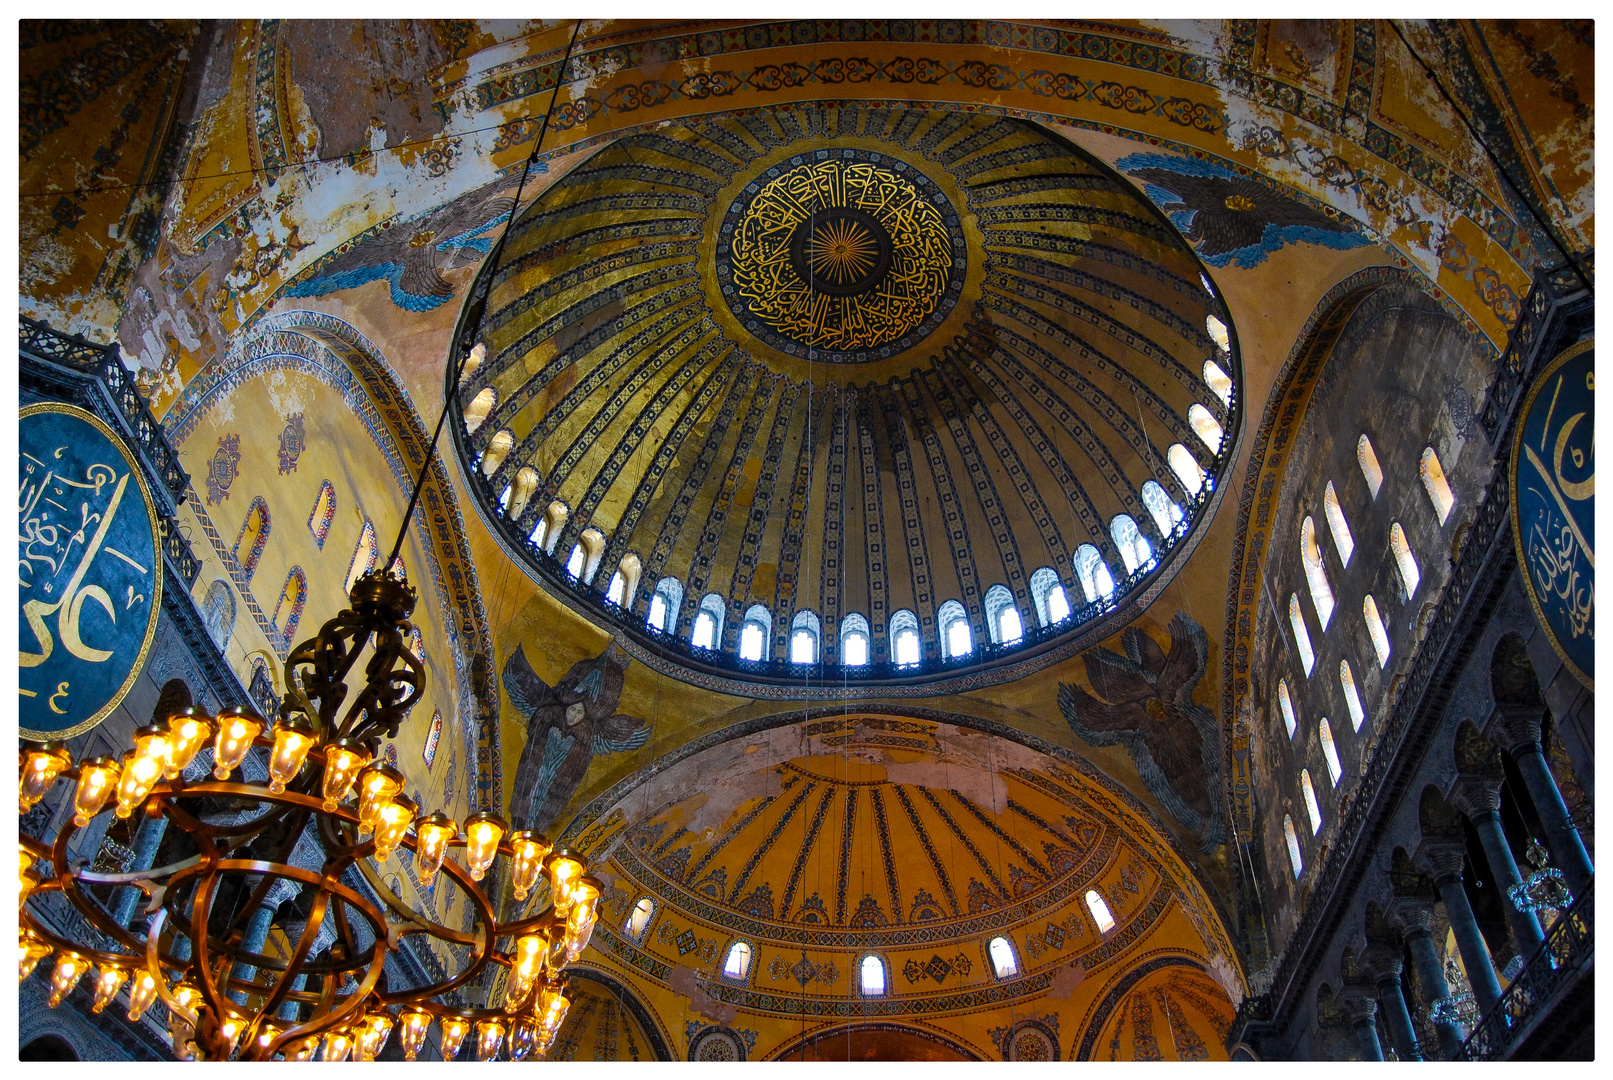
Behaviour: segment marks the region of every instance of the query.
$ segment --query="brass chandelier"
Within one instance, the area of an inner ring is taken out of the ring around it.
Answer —
[[[483,811],[458,824],[444,812],[423,813],[402,791],[403,776],[375,759],[382,735],[390,739],[424,687],[424,667],[407,647],[416,593],[405,581],[375,570],[354,583],[348,607],[290,653],[286,668],[286,697],[272,725],[248,706],[230,707],[213,717],[195,707],[175,709],[163,722],[139,729],[122,760],[94,756],[76,762],[60,742],[23,745],[19,808],[25,813],[61,779],[73,780],[72,815],[51,840],[20,834],[20,978],[53,953],[49,1003],[54,1008],[94,968],[94,1012],[99,1013],[126,988],[128,1016],[136,1021],[157,998],[167,1007],[173,1052],[181,1060],[375,1060],[396,1027],[405,1059],[416,1060],[435,1021],[443,1058],[454,1059],[473,1030],[479,1060],[493,1060],[506,1045],[509,1059],[545,1058],[569,1009],[565,969],[589,943],[602,891],[583,858]],[[196,853],[167,865],[122,873],[101,873],[68,858],[74,835],[101,813],[165,819],[191,837]],[[437,882],[464,892],[471,927],[452,929],[406,903],[383,883],[376,865],[406,850],[423,887]],[[423,985],[396,988],[382,967],[412,935],[433,939],[458,960],[451,971]],[[119,886],[139,888],[147,896],[144,934],[125,926],[96,894]],[[247,923],[280,882],[300,897],[294,913],[249,936]],[[30,906],[54,893],[66,899],[99,941],[81,930],[71,936]],[[241,766],[255,746],[267,754],[267,779],[247,781]],[[368,646],[365,682],[350,702],[346,680]],[[212,772],[187,781],[185,771],[210,747]],[[264,952],[263,943],[276,928],[291,951],[284,957]],[[349,884],[354,867],[367,881],[379,905]],[[517,913],[543,900],[536,914]]]

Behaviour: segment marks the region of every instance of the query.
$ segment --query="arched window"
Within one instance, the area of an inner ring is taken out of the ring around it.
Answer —
[[[359,577],[373,569],[379,559],[379,554],[375,531],[372,523],[367,518],[362,528],[360,537],[356,545],[344,585],[344,593],[351,593],[354,584]]]
[[[724,964],[723,971],[724,976],[731,979],[742,980],[747,977],[752,955],[752,948],[747,942],[738,941],[733,943],[728,951]]]
[[[1371,497],[1376,498],[1383,481],[1383,473],[1370,440],[1364,432],[1358,440],[1357,451],[1358,464],[1367,483]]]
[[[1205,474],[1189,450],[1182,443],[1174,443],[1167,452],[1168,464],[1181,483],[1185,492],[1194,496],[1198,495],[1204,486]]]
[[[624,925],[625,932],[635,941],[642,941],[645,932],[655,910],[655,902],[647,896],[639,899],[629,914]]]
[[[617,570],[608,584],[607,599],[623,607],[630,607],[636,594],[642,569],[639,557],[633,553],[628,553],[620,559]]]
[[[206,590],[202,606],[205,624],[209,637],[218,649],[224,650],[232,634],[236,616],[236,606],[234,596],[228,583],[222,578],[213,581]]]
[[[1302,769],[1300,775],[1302,791],[1304,797],[1313,835],[1319,832],[1322,824],[1322,814],[1308,769]]]
[[[1005,936],[992,937],[988,943],[988,954],[995,977],[999,979],[1008,978],[1018,974],[1018,968],[1012,945]]]
[[[692,628],[691,643],[698,648],[715,649],[721,641],[726,609],[723,598],[719,594],[709,593],[702,600]]]
[[[1219,318],[1209,313],[1206,317],[1206,330],[1218,349],[1223,352],[1230,352],[1230,337],[1227,327]]]
[[[655,629],[670,633],[675,631],[675,624],[681,608],[683,593],[683,587],[680,581],[673,577],[664,577],[657,584],[651,599],[647,621],[649,625]]]
[[[1213,360],[1206,360],[1203,370],[1204,381],[1209,387],[1227,406],[1231,405],[1233,386],[1232,381],[1225,371]]]
[[[514,434],[508,429],[501,429],[490,439],[479,460],[479,466],[484,476],[492,477],[514,446]]]
[[[1107,933],[1115,927],[1115,921],[1107,904],[1101,895],[1094,889],[1089,889],[1085,895],[1085,902],[1100,932]]]
[[[1023,635],[1023,624],[1013,597],[1006,586],[998,584],[988,590],[982,600],[989,635],[996,644],[1009,644],[1019,641]]]
[[[1381,667],[1386,667],[1390,654],[1390,644],[1386,629],[1373,596],[1369,594],[1363,599],[1363,614],[1369,635]]]
[[[1403,598],[1408,599],[1413,595],[1420,581],[1420,572],[1401,525],[1396,522],[1391,524],[1390,535],[1390,546],[1398,569],[1403,590]]]
[[[1188,420],[1197,435],[1214,454],[1219,452],[1223,436],[1223,430],[1208,409],[1201,404],[1195,403],[1189,407]]]
[[[1184,518],[1180,508],[1167,494],[1161,485],[1150,479],[1144,483],[1141,490],[1141,498],[1162,538],[1169,538],[1176,527]]]
[[[1364,723],[1366,716],[1351,668],[1347,660],[1340,660],[1339,677],[1354,730],[1359,731]]]
[[[462,381],[470,377],[481,365],[485,361],[486,351],[486,345],[478,341],[471,349],[461,365],[460,377]]]
[[[1435,451],[1431,446],[1423,451],[1420,463],[1420,476],[1425,489],[1433,505],[1441,525],[1446,523],[1454,504],[1454,495],[1448,483],[1443,469]]]
[[[578,580],[586,566],[587,556],[581,543],[576,543],[567,561],[566,570],[568,576],[574,580]]]
[[[1151,559],[1152,553],[1147,541],[1142,535],[1135,522],[1129,515],[1121,514],[1112,519],[1110,528],[1112,539],[1119,551],[1128,576]]]
[[[1303,862],[1298,838],[1290,815],[1284,814],[1283,826],[1290,862],[1296,880],[1301,876],[1303,868]]]
[[[1297,732],[1297,721],[1289,689],[1285,680],[1280,680],[1278,686],[1278,699],[1281,713],[1283,717],[1288,736],[1292,738]]]
[[[605,537],[599,530],[591,527],[583,530],[579,540],[579,545],[585,552],[585,561],[582,571],[582,580],[588,584],[592,584],[596,575],[606,547]]]
[[[1289,615],[1291,626],[1302,662],[1305,674],[1308,676],[1314,668],[1315,656],[1300,606],[1297,593],[1293,593],[1290,598]]]
[[[271,530],[271,519],[264,499],[260,496],[254,498],[245,517],[233,551],[234,557],[249,581],[257,565]]]
[[[301,566],[293,566],[287,576],[274,612],[271,626],[287,643],[295,633],[307,596],[306,576]]]
[[[317,546],[321,549],[329,532],[336,510],[336,494],[332,483],[328,480],[323,480],[308,522],[308,526]]]
[[[1353,552],[1353,538],[1336,493],[1334,485],[1331,481],[1327,484],[1324,494],[1324,509],[1334,544],[1343,566],[1347,567]]]
[[[861,666],[869,663],[870,651],[870,626],[862,614],[852,613],[844,617],[840,625],[839,636],[841,662],[848,666]]]
[[[739,654],[742,659],[760,661],[768,659],[770,650],[771,624],[771,612],[762,604],[754,604],[746,611],[740,633]]]
[[[427,738],[422,745],[422,757],[428,771],[432,768],[439,745],[444,723],[440,709],[434,709],[432,718],[429,725]]]
[[[813,664],[818,661],[821,636],[821,624],[817,615],[808,609],[796,613],[791,622],[790,657],[792,663],[803,664]]]
[[[626,581],[621,571],[617,570],[612,576],[607,587],[606,600],[617,605],[622,605],[625,589]]]
[[[1319,723],[1319,738],[1321,746],[1328,768],[1332,785],[1336,787],[1342,774],[1342,766],[1332,732],[1330,722],[1326,717],[1322,717]]]
[[[509,500],[505,508],[509,519],[519,520],[538,485],[538,474],[530,466],[524,466],[518,470],[509,492]]]
[[[1091,603],[1102,597],[1107,598],[1114,594],[1114,582],[1112,576],[1098,549],[1090,544],[1083,544],[1077,551],[1074,561],[1076,576],[1081,585],[1087,601]]]
[[[496,405],[498,400],[496,390],[490,386],[484,388],[475,395],[465,411],[464,418],[467,434],[472,434],[479,428]]]
[[[531,542],[546,553],[552,554],[568,516],[568,510],[563,503],[556,501],[550,504],[543,517],[535,527],[529,537]]]
[[[1322,555],[1317,539],[1314,519],[1307,515],[1301,525],[1301,548],[1302,560],[1309,589],[1321,628],[1326,631],[1335,606],[1335,598],[1323,564]]]
[[[1068,598],[1056,572],[1051,567],[1042,567],[1033,573],[1029,582],[1030,590],[1040,625],[1047,626],[1061,621],[1070,615]]]
[[[887,636],[892,643],[891,647],[894,661],[899,666],[915,665],[922,661],[922,648],[917,617],[909,610],[903,609],[893,613],[887,625]]]
[[[882,959],[873,953],[863,957],[859,965],[859,987],[864,996],[883,996],[886,992],[887,983],[885,965]]]
[[[971,652],[973,645],[971,628],[964,608],[957,600],[949,600],[941,605],[937,613],[937,622],[940,632],[940,638],[945,655],[952,657],[964,656]]]

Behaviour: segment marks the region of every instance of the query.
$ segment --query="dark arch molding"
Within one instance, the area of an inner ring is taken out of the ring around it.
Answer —
[[[788,1061],[794,1055],[801,1054],[810,1047],[837,1038],[846,1038],[860,1032],[880,1031],[906,1035],[943,1046],[970,1061],[990,1060],[956,1040],[933,1030],[908,1024],[876,1021],[838,1024],[798,1039],[765,1059],[769,1061]]]
[[[670,1050],[666,1036],[656,1018],[633,991],[626,984],[596,968],[573,965],[567,969],[571,978],[595,983],[604,989],[632,1014],[644,1032],[657,1061],[669,1062],[676,1060]]]
[[[1158,971],[1172,967],[1184,967],[1210,974],[1202,965],[1188,957],[1176,955],[1154,957],[1123,973],[1104,995],[1082,1033],[1079,1045],[1073,1049],[1072,1060],[1091,1061],[1092,1050],[1110,1015],[1123,997],[1142,979]]]

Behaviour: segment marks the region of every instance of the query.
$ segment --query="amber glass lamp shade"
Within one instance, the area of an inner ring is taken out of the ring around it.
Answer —
[[[432,1015],[421,1010],[409,1010],[402,1013],[399,1018],[400,1040],[404,1054],[405,1061],[415,1061],[427,1038],[432,1020]]]
[[[54,1008],[71,992],[89,968],[89,962],[77,953],[65,952],[59,956],[50,979],[49,1007]]]
[[[130,983],[128,1017],[131,1022],[137,1022],[155,999],[157,994],[157,979],[149,970],[141,969],[135,973]]]
[[[269,760],[270,791],[276,794],[283,793],[288,785],[300,772],[306,760],[307,755],[317,741],[317,733],[311,724],[299,715],[280,719],[273,727],[273,745]]]
[[[491,1061],[496,1057],[501,1047],[506,1029],[503,1023],[492,1018],[478,1023],[476,1028],[478,1061]]]
[[[469,1020],[458,1016],[446,1016],[441,1019],[441,1052],[444,1060],[454,1060],[460,1052],[463,1042],[471,1027]]]
[[[190,764],[196,755],[212,736],[214,729],[213,721],[205,711],[193,706],[179,711],[169,717],[167,724],[170,740],[169,751],[164,773],[165,778],[173,779],[179,776]]]
[[[473,880],[481,880],[496,856],[499,844],[507,829],[505,822],[495,814],[488,812],[481,812],[467,819],[465,829],[467,844],[466,851],[467,867]]]
[[[79,776],[74,798],[74,824],[82,829],[99,812],[112,792],[118,774],[119,764],[116,760],[108,757],[95,757],[82,762],[79,767]]]
[[[20,782],[19,813],[26,813],[47,793],[61,774],[71,763],[71,756],[66,746],[58,741],[25,745]]]
[[[551,905],[557,918],[566,919],[570,910],[573,887],[586,870],[586,863],[569,849],[558,849],[550,854],[546,862],[546,870],[549,877],[551,889]]]
[[[164,766],[163,758],[145,755],[136,750],[126,757],[116,791],[117,799],[115,813],[119,819],[126,819],[143,804],[157,780],[161,777]]]
[[[109,965],[100,969],[96,980],[95,991],[91,1011],[96,1014],[101,1013],[121,989],[128,976],[128,972],[121,968]]]
[[[404,777],[396,770],[388,766],[372,764],[360,773],[358,781],[359,803],[358,812],[360,832],[368,832],[377,829],[377,819],[382,807],[403,789]]]
[[[323,809],[328,812],[335,811],[339,803],[347,797],[359,773],[372,757],[368,747],[360,741],[343,738],[330,743],[325,749],[325,768],[322,785]]]
[[[430,886],[441,866],[449,844],[457,836],[458,828],[454,821],[440,810],[416,822],[416,836],[415,869],[422,886]]]
[[[527,830],[510,835],[510,847],[513,854],[512,877],[512,890],[515,901],[524,901],[535,886],[542,872],[544,859],[551,850],[551,845],[539,834]]]
[[[234,706],[219,712],[217,719],[217,729],[215,733],[215,778],[222,781],[227,780],[232,772],[240,766],[258,736],[266,726],[262,717],[247,706]]]
[[[390,857],[405,837],[409,826],[415,819],[419,807],[408,796],[398,795],[381,806],[377,814],[375,826],[375,858],[380,861]]]

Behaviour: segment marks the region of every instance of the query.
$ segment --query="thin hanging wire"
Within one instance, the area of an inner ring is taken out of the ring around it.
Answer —
[[[561,64],[554,92],[544,113],[533,149],[525,162],[508,218],[488,258],[489,273],[496,274],[499,260],[520,207],[520,199],[533,164],[540,154],[550,118],[561,91],[567,85],[565,75],[583,22],[578,19]],[[438,442],[448,414],[456,401],[469,352],[458,363],[452,383],[445,395],[445,400],[429,445],[426,450],[408,505],[399,526],[392,550],[382,572],[389,573],[398,561],[402,545],[423,488],[426,475],[434,459]]]

